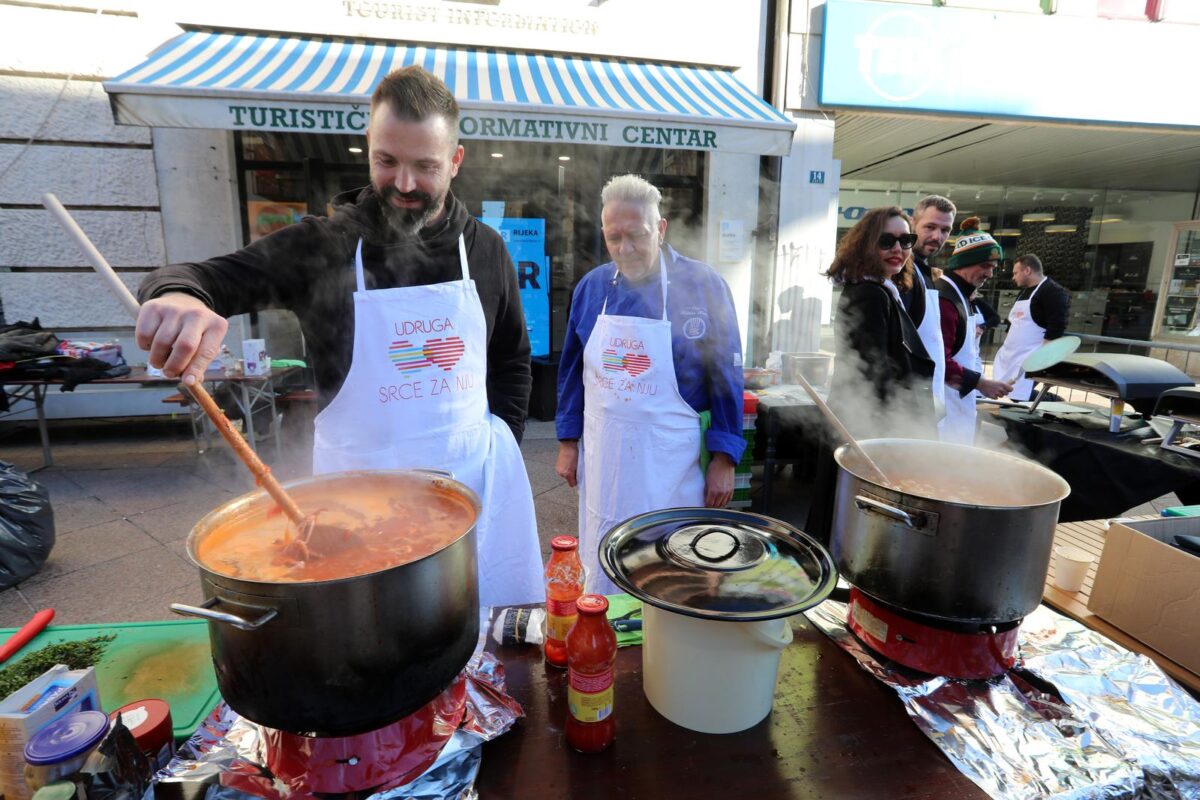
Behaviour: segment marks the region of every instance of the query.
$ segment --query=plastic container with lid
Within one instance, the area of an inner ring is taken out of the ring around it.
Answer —
[[[109,729],[109,718],[101,711],[82,711],[66,715],[35,734],[25,746],[25,776],[30,789],[35,791],[61,778],[69,778],[79,772],[89,756],[103,740]]]
[[[146,699],[133,702],[114,710],[109,716],[110,722],[120,715],[123,724],[130,730],[140,751],[144,753],[156,769],[165,766],[174,753],[173,724],[169,704],[161,699]]]

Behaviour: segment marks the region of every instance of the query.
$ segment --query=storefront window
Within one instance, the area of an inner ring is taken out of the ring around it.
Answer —
[[[1192,193],[1107,190],[1039,186],[996,186],[961,184],[900,184],[871,181],[842,180],[838,216],[839,233],[849,228],[869,209],[879,205],[899,205],[910,212],[921,197],[937,193],[951,198],[958,207],[957,221],[976,215],[1005,249],[1006,265],[981,293],[1005,317],[1019,291],[1010,278],[1013,259],[1030,252],[1039,256],[1048,274],[1072,292],[1069,332],[1135,339],[1151,339],[1167,253],[1177,221],[1191,218],[1194,199]],[[985,340],[985,356],[999,345],[1004,336],[1001,328]],[[940,257],[944,259],[952,248],[956,230]],[[1181,237],[1181,248],[1191,241]]]
[[[1165,336],[1200,336],[1200,319],[1197,315],[1197,304],[1200,299],[1200,223],[1184,223],[1175,226],[1175,234],[1164,276],[1163,298],[1159,307],[1159,327],[1157,332]]]

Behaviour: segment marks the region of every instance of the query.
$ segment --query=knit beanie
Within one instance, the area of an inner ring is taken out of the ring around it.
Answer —
[[[980,219],[973,215],[962,222],[959,237],[956,241],[952,254],[948,260],[946,269],[952,271],[988,261],[1000,262],[1003,258],[1003,251],[1001,247],[991,235],[979,229]]]

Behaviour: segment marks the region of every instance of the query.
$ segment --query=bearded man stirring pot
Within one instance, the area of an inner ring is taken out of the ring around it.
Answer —
[[[561,443],[555,471],[571,485],[579,487],[580,555],[588,569],[587,592],[608,594],[620,591],[598,567],[598,546],[605,532],[632,515],[672,507],[723,507],[732,497],[735,467],[745,447],[742,431],[743,380],[740,338],[731,293],[725,282],[710,266],[682,256],[663,242],[668,222],[660,216],[660,190],[638,176],[626,175],[611,179],[601,192],[604,241],[614,261],[592,269],[575,288],[559,369],[557,431]]]
[[[298,315],[313,361],[320,405],[314,431],[314,470],[317,474],[350,470],[431,467],[446,469],[480,496],[483,510],[476,526],[481,607],[537,602],[545,595],[531,489],[519,448],[531,390],[530,349],[514,268],[498,234],[470,216],[449,189],[465,155],[458,141],[458,104],[443,82],[416,66],[386,75],[373,94],[368,135],[371,186],[334,197],[332,217],[307,217],[234,253],[199,263],[172,265],[153,272],[139,288],[138,345],[150,351],[150,363],[190,384],[201,377],[224,337],[227,316],[266,308],[287,308]]]

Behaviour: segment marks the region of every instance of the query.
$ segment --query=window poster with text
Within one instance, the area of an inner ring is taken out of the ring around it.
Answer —
[[[517,273],[520,294],[533,356],[548,356],[550,352],[550,310],[549,261],[545,253],[545,219],[485,218],[481,221],[497,230],[504,241]]]

